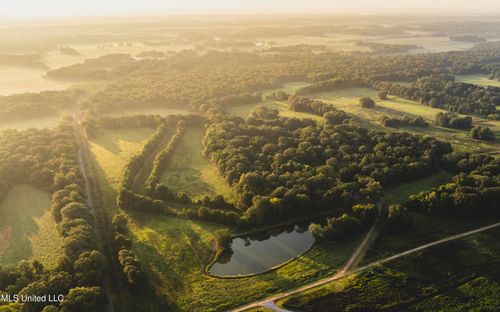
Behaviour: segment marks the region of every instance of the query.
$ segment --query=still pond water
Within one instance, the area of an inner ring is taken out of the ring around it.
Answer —
[[[216,276],[227,276],[244,275],[260,273],[268,270],[306,252],[313,244],[315,240],[313,235],[308,231],[307,226],[295,226],[291,228],[250,236],[234,238],[229,247],[222,253],[214,264],[209,268],[209,273]]]

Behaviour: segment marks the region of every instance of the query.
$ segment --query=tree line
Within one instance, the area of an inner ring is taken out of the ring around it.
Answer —
[[[0,270],[0,290],[9,293],[16,293],[30,295],[65,295],[64,301],[59,304],[47,302],[30,302],[22,303],[22,311],[62,311],[66,312],[83,311],[102,311],[106,301],[101,285],[103,275],[107,267],[99,242],[95,234],[95,224],[93,216],[86,202],[84,182],[79,168],[78,151],[74,136],[74,131],[71,119],[66,119],[57,128],[40,130],[32,129],[24,131],[4,131],[0,136],[0,199],[4,197],[12,185],[26,183],[52,193],[51,210],[59,232],[63,239],[63,254],[55,270],[47,270],[37,261],[21,261],[17,267]]]

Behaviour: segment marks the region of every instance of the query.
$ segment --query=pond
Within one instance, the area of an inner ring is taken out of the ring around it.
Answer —
[[[294,226],[286,229],[282,229],[271,232],[261,233],[257,235],[233,238],[230,246],[221,253],[217,260],[208,270],[211,275],[223,277],[227,276],[248,275],[262,273],[302,254],[311,248],[315,240],[313,235],[308,230],[308,226]]]

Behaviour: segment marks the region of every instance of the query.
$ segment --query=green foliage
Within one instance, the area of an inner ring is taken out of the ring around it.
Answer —
[[[414,117],[406,116],[402,118],[392,117],[383,116],[381,119],[382,126],[395,128],[404,127],[427,127],[428,123],[420,116],[418,117]]]
[[[443,127],[457,129],[464,129],[468,130],[472,128],[472,118],[469,116],[461,117],[458,115],[454,113],[449,113],[451,112],[443,113],[441,112],[436,115],[436,124]]]
[[[471,134],[472,138],[485,141],[494,141],[495,139],[495,135],[492,130],[488,127],[476,126],[471,130]]]
[[[360,98],[359,102],[360,102],[361,107],[366,108],[373,108],[375,105],[375,101],[373,100],[369,97],[362,97],[364,98]]]
[[[498,158],[486,157],[468,172],[462,172],[455,176],[451,182],[440,186],[429,191],[410,196],[410,200],[407,204],[408,208],[435,215],[450,215],[455,217],[470,218],[484,216],[498,215],[499,212],[496,204],[500,198],[500,182],[498,179],[500,164]],[[464,160],[459,160],[458,165],[464,165]]]
[[[409,230],[413,224],[412,217],[407,208],[399,204],[389,205],[387,212],[387,216],[385,224],[385,231],[389,233],[395,233],[403,231]]]
[[[379,194],[381,185],[389,185],[396,182],[424,177],[437,169],[437,164],[441,156],[451,151],[450,145],[429,138],[425,138],[404,133],[383,133],[367,130],[351,121],[338,125],[319,126],[309,120],[280,117],[277,111],[263,108],[257,110],[245,121],[235,117],[227,117],[209,126],[204,140],[205,152],[211,162],[217,165],[226,179],[237,191],[238,199],[235,205],[246,212],[242,218],[242,223],[255,224],[269,223],[278,220],[284,216],[300,215],[334,206],[349,206],[361,201],[375,199]]]
[[[78,287],[70,290],[68,294],[60,305],[60,312],[101,312],[104,305],[106,301],[104,293],[100,287]]]

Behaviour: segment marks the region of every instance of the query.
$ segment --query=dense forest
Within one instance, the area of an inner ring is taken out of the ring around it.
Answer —
[[[358,125],[350,118],[327,118],[324,125],[320,126],[307,119],[287,118],[279,116],[278,111],[260,107],[246,120],[233,117],[227,117],[209,126],[204,139],[205,154],[221,171],[226,179],[237,191],[238,196],[237,207],[244,211],[242,223],[259,224],[268,223],[286,216],[315,213],[324,209],[345,209],[355,203],[376,201],[381,187],[423,177],[437,170],[438,162],[443,155],[451,151],[450,145],[434,139],[417,136],[406,133],[385,133],[368,130]],[[325,118],[333,113],[327,112]]]

